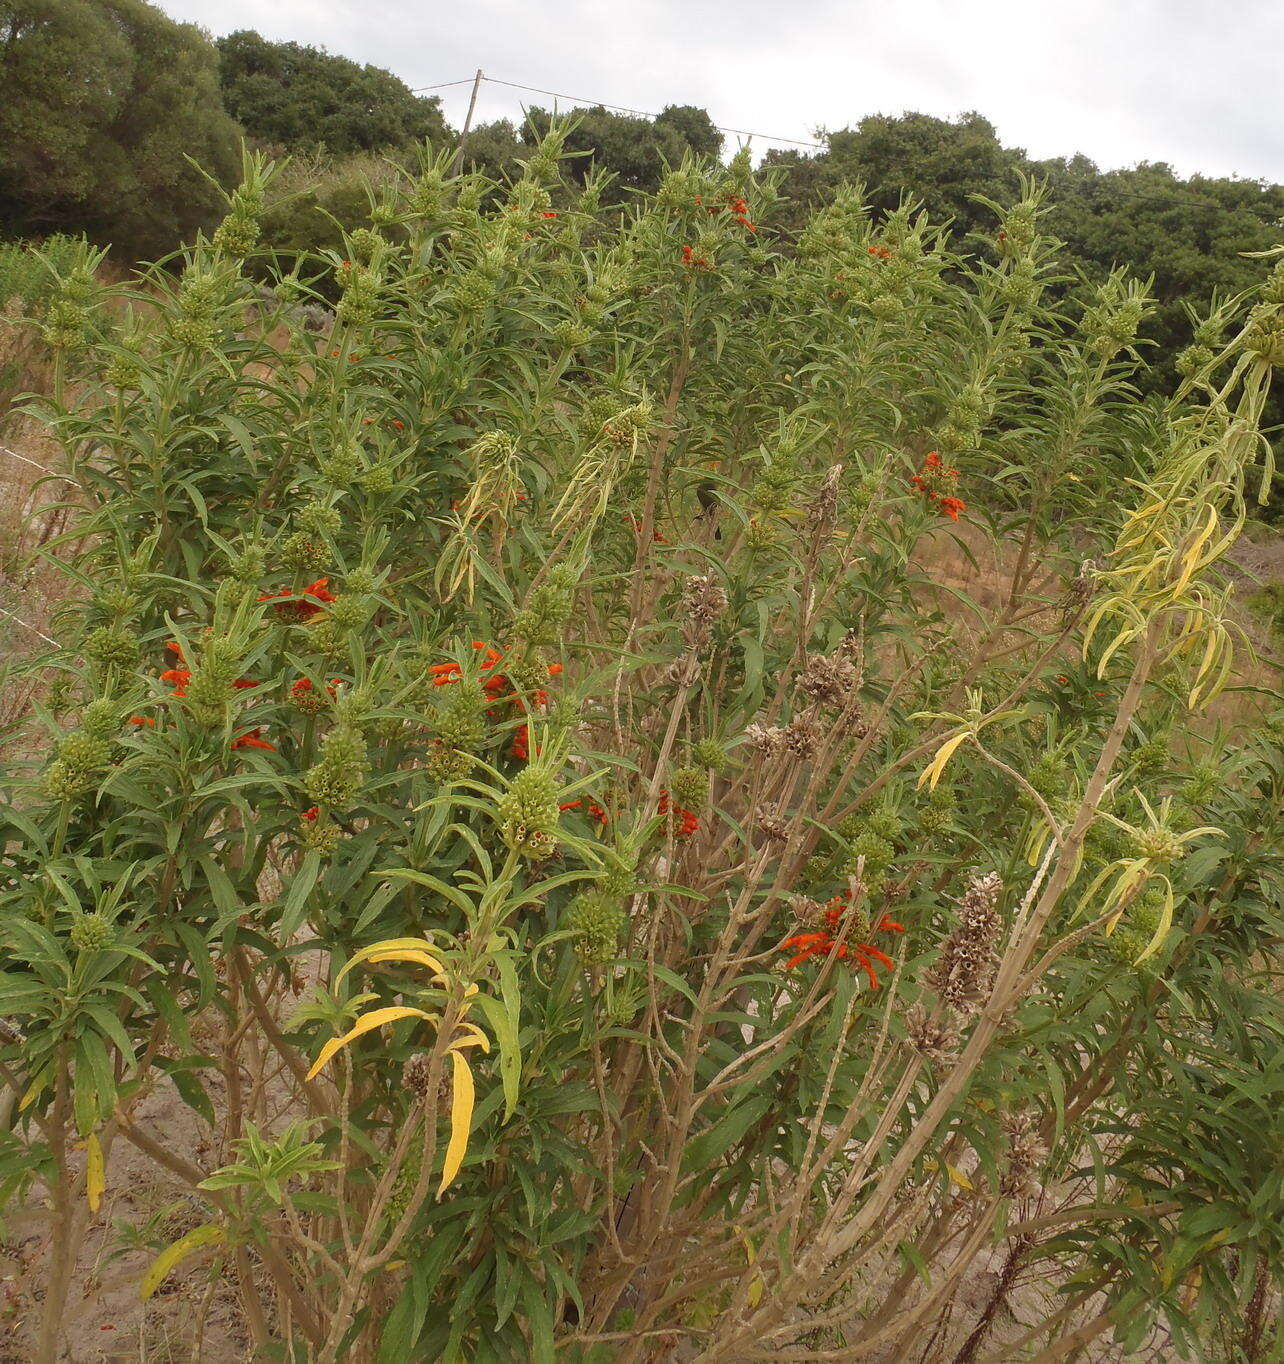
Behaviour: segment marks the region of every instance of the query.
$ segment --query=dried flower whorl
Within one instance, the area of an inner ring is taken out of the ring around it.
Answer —
[[[950,1058],[957,1050],[961,1040],[961,1036],[956,1017],[948,1009],[941,1018],[935,1018],[920,1005],[914,1005],[907,1014],[905,1021],[908,1040],[915,1051],[936,1064],[941,1064]]]
[[[942,947],[940,957],[928,975],[927,982],[949,1007],[965,1014],[974,1012],[989,990],[997,964],[996,942],[1003,923],[996,907],[1002,888],[1002,880],[995,871],[983,875],[974,873],[959,904],[960,924],[949,934]]]

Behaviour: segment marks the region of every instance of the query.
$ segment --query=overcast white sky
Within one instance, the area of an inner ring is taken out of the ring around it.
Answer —
[[[817,127],[842,128],[870,113],[918,110],[946,117],[974,108],[994,122],[1002,139],[1040,157],[1083,152],[1106,168],[1165,160],[1179,169],[1284,181],[1284,2],[1280,0],[674,0],[179,0],[159,0],[165,11],[219,33],[250,27],[275,40],[291,39],[389,68],[415,88],[470,76],[479,65],[490,76],[654,112],[667,103],[701,104],[719,124],[806,140]],[[478,119],[520,116],[523,101],[550,101],[484,84]],[[462,86],[440,92],[447,118],[461,124],[469,90]]]

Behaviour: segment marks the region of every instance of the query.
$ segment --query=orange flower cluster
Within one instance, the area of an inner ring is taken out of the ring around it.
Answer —
[[[892,254],[890,249],[883,246],[872,245],[867,248],[868,254],[879,259],[889,259]]]
[[[608,815],[604,808],[592,800],[587,802],[586,813],[590,818],[596,820],[603,828],[608,820]],[[559,810],[564,811],[579,809],[585,802],[581,799],[559,804]]]
[[[911,476],[910,483],[926,495],[928,499],[936,504],[941,512],[955,522],[959,521],[959,514],[967,508],[965,502],[952,493],[947,493],[941,490],[955,487],[958,476],[958,470],[944,466],[940,454],[932,450],[925,456],[923,473]]]
[[[660,794],[659,807],[660,814],[669,816],[668,822],[670,830],[675,838],[687,838],[699,830],[699,820],[697,815],[689,810],[671,803],[668,792],[664,791]]]
[[[695,256],[693,247],[685,244],[682,248],[682,263],[688,267],[700,269],[710,269],[709,263],[706,258]]]
[[[503,658],[501,653],[483,641],[474,640],[472,644],[473,649],[483,653],[481,672],[490,674],[483,683],[483,689],[490,700],[497,703],[511,701],[525,711],[525,700],[511,689],[511,684],[505,674],[493,671]],[[461,680],[462,668],[455,660],[430,666],[429,670],[434,686],[449,685]],[[529,730],[526,723],[522,723],[515,732],[510,751],[512,757],[525,762],[529,757]],[[538,689],[532,693],[531,701],[542,708],[547,702],[546,690]],[[563,673],[563,665],[555,663],[548,665],[548,676],[555,677]]]
[[[325,605],[337,600],[336,596],[328,591],[329,577],[322,577],[297,592],[290,588],[284,588],[277,592],[265,594],[257,598],[260,603],[275,602],[277,611],[284,615],[291,616],[301,621],[308,620],[320,613]]]
[[[892,959],[871,943],[856,941],[839,941],[833,933],[841,924],[848,902],[847,897],[839,895],[828,901],[825,912],[825,928],[796,934],[785,940],[780,950],[794,953],[786,964],[786,969],[793,969],[811,957],[828,957],[831,951],[837,960],[848,961],[865,971],[874,990],[880,987],[874,963],[890,970],[894,968]],[[870,932],[904,933],[904,926],[884,915]]]
[[[746,200],[742,197],[736,196],[730,196],[724,204],[712,206],[707,211],[712,214],[722,211],[729,211],[739,223],[749,231],[756,233],[758,229],[748,216],[748,208]]]

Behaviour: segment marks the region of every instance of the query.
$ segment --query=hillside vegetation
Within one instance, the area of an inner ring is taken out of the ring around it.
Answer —
[[[838,187],[803,221],[772,175],[689,156],[620,212],[600,171],[567,193],[573,126],[554,122],[512,179],[449,173],[449,148],[386,177],[370,221],[326,248],[279,256],[266,222],[273,168],[251,156],[216,228],[167,267],[106,287],[91,248],[61,245],[42,322],[52,393],[29,410],[66,453],[70,522],[42,551],[67,588],[51,637],[9,674],[39,697],[29,755],[0,778],[1,1188],[9,1210],[47,1233],[14,1284],[21,1357],[54,1364],[67,1325],[94,1321],[101,1264],[129,1277],[132,1306],[112,1323],[192,1355],[218,1311],[237,1349],[299,1361],[1054,1360],[1095,1344],[1138,1359],[1262,1360],[1275,1353],[1284,1238],[1284,1019],[1278,987],[1284,763],[1271,697],[1233,694],[1241,644],[1222,569],[1268,469],[1259,430],[1284,341],[1284,265],[1202,318],[1172,396],[1140,398],[1138,340],[1154,307],[1145,283],[1114,271],[1068,299],[1046,191],[1033,183],[977,209],[971,250],[929,215]],[[168,1190],[146,1214],[134,1199],[150,1178]],[[984,564],[985,584],[940,564]]]

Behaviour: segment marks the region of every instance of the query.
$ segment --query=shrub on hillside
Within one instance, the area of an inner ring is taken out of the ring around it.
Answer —
[[[746,168],[687,161],[626,216],[552,203],[567,129],[555,125],[514,183],[447,175],[448,156],[406,175],[378,218],[280,280],[266,315],[245,263],[263,260],[267,170],[256,163],[216,236],[146,283],[154,324],[91,337],[104,304],[82,261],[60,275],[55,398],[41,409],[90,499],[64,547],[82,595],[57,624],[46,753],[5,782],[0,1071],[18,1114],[0,1149],[5,1192],[48,1187],[54,1226],[36,1358],[53,1361],[85,1219],[117,1184],[126,1143],[185,1185],[202,1221],[163,1251],[140,1286],[145,1297],[194,1256],[233,1284],[260,1354],[320,1360],[916,1357],[943,1340],[959,1361],[1098,1339],[1218,1360],[1265,1350],[1282,1258],[1280,1001],[1263,965],[1280,932],[1284,772],[1277,721],[1211,726],[1202,712],[1233,677],[1235,630],[1216,567],[1238,530],[1284,316],[1284,271],[1222,311],[1220,341],[1167,404],[1138,404],[1132,387],[1145,290],[1112,275],[1073,317],[1047,301],[1052,256],[1038,190],[994,212],[986,258],[960,257],[911,205],[876,223],[850,190],[809,221],[788,257],[769,242],[776,191]],[[334,331],[318,339],[288,308],[321,270],[340,280]],[[200,1146],[148,1125],[141,1104],[160,1089],[179,1094],[200,1123]]]

